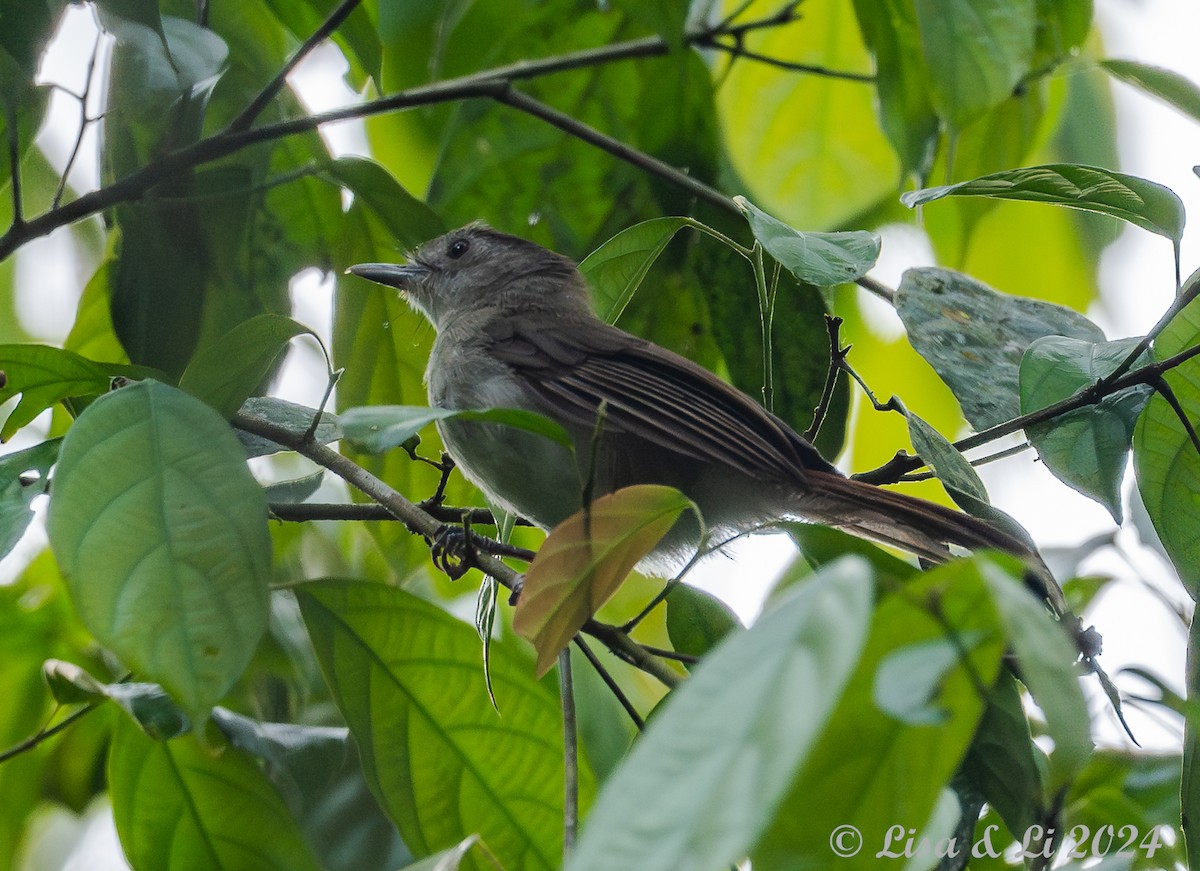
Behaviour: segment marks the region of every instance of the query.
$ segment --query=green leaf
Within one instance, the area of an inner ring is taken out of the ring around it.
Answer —
[[[682,583],[675,586],[668,595],[666,601],[666,617],[667,631],[673,647],[677,652],[703,658],[727,636],[743,628],[739,619],[725,603],[708,593],[686,584]]]
[[[969,423],[978,431],[1020,416],[1019,367],[1024,351],[1034,340],[1047,335],[1062,335],[1093,342],[1104,342],[1104,334],[1091,321],[1068,308],[1036,300],[1000,293],[962,274],[936,267],[906,270],[895,297],[896,310],[904,324],[912,347],[928,362],[956,396]]]
[[[84,702],[91,703],[112,700],[127,713],[145,734],[157,741],[176,737],[189,729],[188,718],[158,684],[129,682],[106,684],[98,680],[77,664],[54,659],[43,662],[42,673],[56,701],[62,706]]]
[[[536,870],[560,867],[563,765],[557,747],[561,746],[561,717],[556,696],[533,679],[528,662],[503,645],[493,645],[490,668],[502,716],[491,707],[480,672],[478,639],[473,628],[399,588],[360,582],[320,581],[297,587],[298,600],[326,680],[359,746],[363,767],[373,793],[416,855],[428,855],[477,833],[504,867]],[[581,808],[589,804],[595,783],[585,762],[580,765]]]
[[[1177,246],[1181,240],[1185,221],[1184,205],[1170,189],[1145,179],[1105,169],[1075,164],[1052,164],[1002,171],[964,182],[905,193],[900,200],[911,208],[948,196],[978,196],[1054,204],[1116,217],[1171,240]]]
[[[213,711],[213,721],[235,747],[263,761],[267,777],[288,803],[324,871],[391,871],[411,861],[412,857],[367,787],[357,750],[346,728],[288,723],[261,722],[217,706]]]
[[[930,100],[927,69],[922,54],[915,8],[910,0],[853,0],[856,16],[865,41],[875,57],[876,83],[881,124],[901,161],[904,172],[923,179],[931,168],[938,135],[938,119]]]
[[[1037,20],[1035,0],[915,0],[916,16],[929,77],[932,100],[940,115],[952,128],[960,129],[1009,97],[1028,71],[1034,52]]]
[[[309,475],[274,483],[264,488],[268,503],[281,503],[294,504],[304,502],[318,490],[324,481],[325,471],[322,469]]]
[[[82,620],[101,643],[110,648],[135,674],[155,680],[176,698],[197,726],[205,722],[209,709],[240,676],[266,627],[271,551],[263,492],[246,467],[243,452],[224,421],[206,405],[173,388],[151,380],[102,396],[80,416],[62,443],[49,510],[49,539]]]
[[[1148,385],[1139,385],[1102,398],[1100,402],[1025,429],[1046,467],[1067,485],[1104,505],[1118,525],[1122,522],[1121,495],[1123,477],[1137,418],[1153,391]],[[1099,344],[1058,336],[1049,336],[1036,340],[1026,351],[1020,367],[1021,413],[1026,414],[1061,401],[1091,386],[1114,370],[1139,345],[1139,337]]]
[[[918,416],[910,412],[907,415],[910,438],[914,448],[921,457],[935,472],[948,491],[956,500],[963,499],[973,505],[978,503],[989,504],[987,492],[978,474],[962,454],[944,437]]]
[[[626,12],[634,19],[646,25],[659,35],[674,52],[682,48],[685,26],[688,18],[689,0],[615,0],[614,5]]]
[[[694,505],[677,489],[660,485],[644,484],[627,487],[603,496],[558,524],[548,535],[526,573],[521,595],[513,616],[513,630],[532,642],[537,652],[537,676],[546,674],[582,626],[608,601],[640,560],[649,554],[685,510]]]
[[[19,430],[31,422],[45,409],[64,399],[98,395],[108,391],[111,378],[117,374],[139,377],[147,370],[136,370],[132,367],[97,363],[72,352],[44,345],[0,345],[0,370],[5,373],[6,381],[0,384],[0,403],[20,394],[21,398],[11,412],[0,433],[0,441],[6,441]]]
[[[32,502],[38,496],[47,492],[49,484],[49,470],[57,459],[61,439],[52,439],[33,447],[0,457],[0,560],[9,553],[22,537],[33,517]]]
[[[1133,439],[1134,471],[1143,503],[1158,535],[1186,589],[1195,599],[1200,585],[1200,509],[1194,494],[1200,492],[1200,455],[1176,413],[1166,399],[1156,393],[1147,404],[1138,420]],[[1200,343],[1200,304],[1192,302],[1165,327],[1153,344],[1153,356],[1157,362]],[[1193,358],[1163,375],[1188,417],[1195,422],[1200,404],[1200,362]]]
[[[746,183],[745,195],[787,223],[823,231],[841,228],[895,193],[902,165],[879,125],[876,110],[876,89],[859,82],[814,75],[797,75],[794,71],[738,60],[718,69],[720,87],[716,96],[724,148],[735,173]],[[801,20],[747,34],[746,47],[765,56],[842,71],[870,74],[872,64],[848,1],[808,6]]]
[[[854,867],[880,867],[875,853],[886,842],[886,832],[894,825],[921,830],[933,823],[944,789],[954,775],[972,739],[985,706],[979,687],[993,684],[1007,643],[981,572],[982,560],[953,561],[918,577],[877,603],[864,648],[832,712],[822,718],[821,732],[801,767],[792,775],[786,799],[772,810],[772,825],[750,853],[755,868],[767,871],[830,867],[830,834],[841,825],[854,825],[870,847]],[[908,705],[898,700],[892,713],[878,708],[880,682],[894,672],[894,656],[924,659],[924,697]],[[950,667],[948,645],[963,645]]]
[[[379,219],[389,232],[397,245],[412,249],[429,240],[445,233],[449,229],[442,220],[428,205],[412,196],[380,163],[353,155],[332,160],[324,170],[334,181],[354,194],[357,199]]]
[[[1053,802],[1059,791],[1066,788],[1087,762],[1092,750],[1087,709],[1074,666],[1078,653],[1064,628],[1011,572],[1001,568],[998,561],[980,560],[981,571],[1004,626],[1006,636],[1017,659],[1022,680],[1045,715],[1047,735],[1054,741],[1044,776],[1046,793]]]
[[[317,336],[311,329],[287,317],[273,314],[261,314],[239,324],[215,341],[199,350],[180,377],[179,387],[210,405],[223,417],[231,418],[243,403],[262,383],[283,353],[289,341],[299,335]]]
[[[788,523],[783,525],[784,530],[800,551],[802,561],[815,571],[847,554],[857,554],[869,562],[878,578],[905,582],[919,572],[917,566],[903,560],[884,550],[873,543],[835,528],[808,523]],[[804,579],[812,571],[804,572],[802,566],[794,566],[783,575],[778,587]]]
[[[803,232],[792,228],[762,211],[743,197],[735,197],[735,201],[745,216],[756,238],[771,256],[803,282],[822,287],[855,281],[873,267],[880,253],[881,240],[878,234],[864,231],[829,233]]]
[[[1038,762],[1043,760],[1041,752],[1034,744],[1016,681],[1008,671],[1002,671],[988,697],[988,704],[963,764],[962,771],[971,784],[1000,815],[1010,831],[1023,833],[1033,824],[1044,817],[1044,796]]]
[[[573,448],[573,441],[561,425],[537,413],[521,409],[456,410],[418,406],[367,406],[342,410],[338,418],[344,435],[359,449],[372,453],[381,453],[403,445],[431,422],[453,419],[496,423],[540,435],[568,448]]]
[[[1108,59],[1099,61],[1099,66],[1117,78],[1135,86],[1147,93],[1164,101],[1193,120],[1200,121],[1200,88],[1190,79],[1174,71],[1153,65],[1130,60],[1116,59]]]
[[[243,404],[240,410],[246,414],[263,418],[275,424],[287,427],[297,433],[305,433],[310,427],[318,412],[314,409],[273,397],[250,397]],[[247,457],[265,456],[292,449],[253,434],[237,429],[235,434],[242,445]],[[338,417],[328,412],[322,412],[313,436],[318,443],[325,444],[340,440],[343,436]]]
[[[115,823],[124,853],[133,867],[180,871],[245,868],[314,871],[318,868],[292,816],[257,764],[233,747],[214,754],[190,735],[166,742],[150,740],[129,721],[119,720],[109,754],[108,779]]]
[[[598,316],[608,323],[616,323],[656,259],[679,230],[690,225],[690,219],[681,217],[661,217],[640,223],[621,231],[591,253],[579,264],[579,268],[589,283]]]
[[[947,711],[934,703],[944,682],[963,657],[979,644],[980,636],[976,634],[954,638],[933,638],[900,647],[892,651],[880,661],[875,676],[873,698],[878,710],[907,725],[935,725],[945,720]]]
[[[610,777],[566,866],[569,871],[636,868],[642,870],[724,867],[743,858],[775,813],[797,770],[808,759],[860,656],[870,620],[873,586],[869,567],[861,560],[850,558],[829,567],[789,596],[747,631],[731,635],[696,668],[692,677],[670,695],[621,767]]]

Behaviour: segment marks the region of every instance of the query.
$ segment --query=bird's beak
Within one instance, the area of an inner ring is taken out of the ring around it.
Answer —
[[[414,261],[407,264],[367,263],[350,266],[346,272],[383,285],[403,290],[407,289],[420,281],[429,274],[429,268]]]

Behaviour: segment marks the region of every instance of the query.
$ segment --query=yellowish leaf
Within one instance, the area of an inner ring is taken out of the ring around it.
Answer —
[[[516,632],[533,643],[537,652],[537,675],[545,674],[578,631],[615,592],[636,564],[656,546],[691,502],[675,488],[656,485],[636,485],[604,496],[562,522],[551,531],[529,568],[513,621]]]

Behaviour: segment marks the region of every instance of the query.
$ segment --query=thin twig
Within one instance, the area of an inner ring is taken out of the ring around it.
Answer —
[[[643,644],[642,646],[648,653],[666,659],[686,664],[695,664],[700,661],[700,657],[676,651]]]
[[[101,699],[89,703],[73,713],[54,726],[42,729],[28,738],[9,748],[0,753],[0,764],[34,748],[46,740],[64,730],[91,711],[98,707],[107,699]]]
[[[0,262],[30,240],[124,202],[137,200],[153,187],[179,173],[215,161],[249,146],[315,130],[323,125],[415,107],[478,97],[494,97],[517,81],[625,60],[668,55],[671,47],[657,35],[535,60],[524,60],[456,78],[420,86],[360,104],[238,131],[227,129],[179,149],[162,154],[118,181],[86,194],[24,222],[15,221],[0,238]],[[779,15],[737,26],[739,33],[780,25]],[[692,46],[701,39],[721,34],[719,30],[703,30],[685,36],[684,43]],[[674,183],[687,176],[674,170],[665,176]],[[736,212],[736,205],[726,198],[719,202],[719,206]],[[641,153],[626,146],[617,157]]]
[[[1026,441],[1019,444],[976,459],[967,460],[971,466],[977,467],[1022,453],[1033,447],[1030,442]],[[938,477],[931,471],[904,474],[898,481],[903,482],[914,482],[928,480]]]
[[[292,503],[272,502],[268,507],[273,517],[278,520],[288,522],[302,522],[328,520],[333,521],[394,521],[398,519],[384,507],[375,503]],[[423,503],[420,507],[434,518],[444,523],[460,522],[464,511],[469,511],[468,519],[472,525],[495,526],[495,519],[487,508],[473,508],[467,509],[451,506],[436,506]],[[517,525],[529,526],[530,522],[518,517]]]
[[[863,275],[858,278],[855,283],[869,292],[882,299],[891,305],[895,305],[895,291],[879,281],[867,275]]]
[[[84,88],[82,94],[76,96],[80,108],[79,129],[70,155],[58,183],[52,202],[52,208],[57,208],[60,204],[71,172],[81,150],[82,142],[88,127],[94,120],[88,117],[88,104],[94,77],[94,72],[104,30],[97,28],[93,48],[86,67]]]
[[[564,768],[563,847],[563,860],[565,864],[575,843],[578,824],[578,739],[570,651],[569,646],[560,652],[558,659],[559,688],[563,717]]]
[[[732,56],[748,59],[788,71],[808,73],[828,78],[865,83],[874,83],[877,78],[872,74],[858,73],[836,70],[819,65],[800,63],[771,57],[746,48],[739,39],[731,43],[726,43],[713,38],[698,41],[698,45],[728,53]]]
[[[1122,376],[1150,346],[1172,320],[1200,293],[1200,276],[1191,282],[1177,295],[1172,304],[1151,329],[1113,371],[1099,381],[1098,387],[1104,388]]]
[[[836,386],[838,376],[851,346],[840,347],[840,327],[843,322],[842,318],[825,314],[824,319],[828,335],[829,349],[829,365],[820,400],[815,409],[812,423],[802,436],[809,442],[813,442],[817,436],[828,412]]]
[[[1022,429],[1097,403],[1107,396],[1139,384],[1153,384],[1163,374],[1200,354],[1200,345],[1196,345],[1166,359],[1129,372],[1102,387],[1100,381],[1068,398],[1025,415],[1019,416],[954,443],[954,447],[962,453]],[[859,480],[877,484],[895,482],[901,476],[926,465],[920,457],[898,452],[894,458],[878,468],[852,476]]]
[[[334,32],[359,4],[362,0],[343,0],[285,63],[275,76],[256,96],[251,102],[228,126],[229,131],[236,132],[248,129],[271,101],[285,85],[287,77],[305,57]]]
[[[643,719],[614,678],[583,638],[577,635],[574,640],[575,643],[583,653],[598,675],[621,705],[639,731],[644,729],[645,724]]]
[[[510,87],[499,88],[492,96],[498,102],[508,105],[557,127],[563,131],[651,174],[667,180],[712,205],[740,215],[740,211],[732,199],[721,192],[660,160],[588,125],[571,116]]]

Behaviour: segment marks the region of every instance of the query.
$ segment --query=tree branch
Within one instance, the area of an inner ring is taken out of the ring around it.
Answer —
[[[1126,388],[1140,384],[1154,385],[1163,374],[1200,354],[1200,344],[1164,360],[1133,370],[1106,384],[1102,380],[1066,399],[1025,415],[1017,417],[954,443],[955,448],[963,452],[1036,424],[1048,421],[1072,411],[1095,404],[1104,398]],[[891,461],[875,469],[852,476],[856,479],[875,484],[894,483],[902,476],[927,464],[918,456],[898,453]]]
[[[480,97],[502,99],[515,82],[623,60],[661,56],[670,53],[670,46],[660,37],[652,36],[535,60],[523,60],[452,79],[432,83],[356,105],[248,129],[229,128],[180,149],[166,152],[118,181],[53,208],[27,221],[16,220],[0,238],[0,262],[30,240],[49,234],[53,230],[145,195],[153,187],[179,173],[225,157],[252,145],[312,131],[323,125],[421,106]],[[573,117],[561,115],[571,123],[560,125],[557,111],[521,94],[502,101],[549,121],[572,135],[576,135],[618,157],[679,185],[718,207],[740,214],[732,200],[668,165],[594,130],[589,139]],[[790,6],[769,17],[737,25],[700,30],[685,36],[684,45],[693,46],[725,34],[744,34],[755,30],[779,26],[796,18]],[[257,97],[242,115],[256,116]],[[262,93],[279,90],[272,81]]]
[[[410,530],[432,542],[445,525],[419,507],[383,481],[339,453],[312,439],[305,439],[303,431],[296,431],[257,415],[240,412],[232,419],[234,427],[258,435],[296,452],[329,470],[382,506]],[[669,686],[675,686],[681,679],[679,674],[642,648],[619,628],[590,619],[582,630],[604,643],[616,655]],[[515,570],[492,555],[473,549],[469,553],[468,564],[491,576],[511,591],[520,586],[521,576]]]

